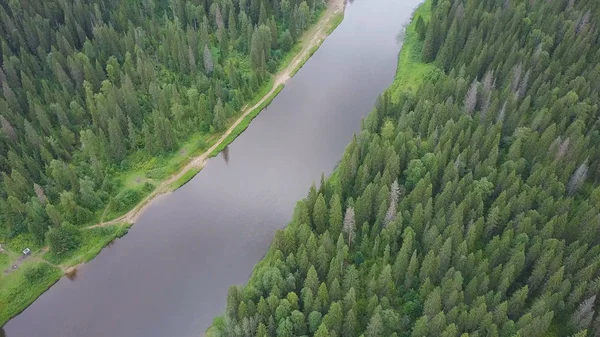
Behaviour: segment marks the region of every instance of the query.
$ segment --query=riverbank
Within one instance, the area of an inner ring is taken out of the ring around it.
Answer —
[[[11,273],[0,278],[0,316],[2,324],[22,311],[59,280],[64,275],[69,274],[79,265],[89,261],[99,254],[104,247],[120,237],[126,234],[129,224],[118,224],[111,226],[86,230],[82,232],[81,243],[78,248],[64,255],[58,256],[52,253],[45,247],[29,256],[18,256],[17,268]],[[1,264],[2,269],[7,268],[12,269],[13,264]]]
[[[427,0],[414,11],[410,24],[406,26],[405,37],[402,48],[398,56],[398,63],[396,72],[393,83],[386,90],[394,97],[399,97],[402,95],[414,95],[427,77],[441,72],[434,64],[422,62],[421,58],[423,42],[419,41],[416,30],[416,19],[420,16],[428,23],[431,15],[431,0]],[[277,261],[276,247],[275,249],[272,242],[270,247],[262,259],[255,265],[247,283],[250,286],[254,285],[256,289],[262,288],[259,284],[262,280],[263,271],[274,266]],[[214,337],[219,336],[218,331],[226,325],[224,316],[219,316],[214,319],[212,324],[207,330],[204,335],[207,337]],[[287,237],[287,234],[296,232],[300,224],[295,223],[291,223],[281,231],[287,232],[279,237]],[[337,167],[327,179],[337,179]]]
[[[268,87],[232,121],[227,131],[209,138],[193,137],[178,151],[172,157],[155,160],[164,164],[160,174],[146,175],[142,173],[131,172],[122,177],[123,185],[134,188],[149,183],[154,186],[151,192],[144,196],[122,214],[109,221],[103,220],[96,224],[84,228],[87,234],[79,248],[58,260],[48,255],[44,247],[36,246],[29,242],[19,241],[3,247],[10,250],[10,254],[1,254],[7,259],[0,259],[0,270],[11,269],[8,274],[0,274],[0,326],[23,310],[63,275],[73,267],[88,261],[99,253],[103,248],[117,237],[125,233],[129,224],[123,224],[118,220],[123,219],[135,222],[139,214],[152,199],[160,194],[174,190],[189,181],[203,167],[205,160],[217,154],[236,138],[260,112],[282,89],[294,68],[298,66],[317,41],[324,39],[331,26],[330,22],[335,15],[343,11],[343,2],[335,0],[324,10],[317,22],[308,29],[293,50],[295,55],[286,59],[286,65],[271,80]],[[52,266],[51,272],[45,273],[43,278],[29,280],[24,274],[40,265]],[[14,271],[10,268],[15,260],[21,256],[19,252],[21,246],[32,248],[32,253],[19,268]],[[47,259],[58,262],[57,267],[51,265]],[[171,172],[175,174],[165,176],[164,172]],[[109,211],[105,214],[112,216]]]

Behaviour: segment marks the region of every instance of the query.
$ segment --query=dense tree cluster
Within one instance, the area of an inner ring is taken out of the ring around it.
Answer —
[[[325,336],[490,337],[600,336],[600,316],[597,295],[600,290],[600,97],[600,39],[599,28],[600,2],[589,0],[498,1],[490,0],[432,0],[431,20],[415,19],[415,30],[422,40],[423,59],[435,63],[442,71],[432,72],[416,95],[385,92],[363,124],[362,131],[351,141],[334,175],[309,191],[308,197],[298,202],[290,226],[277,232],[269,253],[246,287],[232,287],[228,293],[226,314],[214,322],[214,331],[224,336]]]
[[[274,71],[310,21],[315,18],[325,4],[320,0],[174,0],[164,1],[150,0],[118,1],[114,0],[50,1],[0,1],[0,238],[10,238],[22,233],[31,233],[41,244],[48,229],[68,222],[79,225],[93,220],[96,212],[106,205],[115,188],[110,174],[115,168],[126,169],[129,164],[127,158],[133,153],[152,156],[175,150],[179,142],[195,132],[226,130],[228,118],[237,113]]]

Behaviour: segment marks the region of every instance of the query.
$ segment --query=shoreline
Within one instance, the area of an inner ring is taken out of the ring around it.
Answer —
[[[145,197],[126,213],[108,221],[101,221],[96,224],[81,228],[85,230],[91,230],[95,228],[113,226],[124,231],[119,235],[115,235],[102,246],[70,259],[82,261],[74,264],[55,265],[43,258],[45,253],[44,247],[26,259],[28,263],[38,262],[46,264],[55,269],[57,275],[52,277],[44,286],[44,290],[28,299],[24,299],[27,304],[5,317],[0,319],[0,328],[22,312],[38,298],[48,290],[64,276],[75,271],[98,255],[102,250],[113,242],[127,233],[127,229],[135,223],[148,204],[160,195],[172,192],[183,186],[201,172],[207,160],[216,156],[239,136],[249,125],[252,120],[260,114],[283,89],[285,85],[310,58],[325,40],[342,21],[346,4],[344,0],[331,0],[317,21],[305,32],[300,40],[299,50],[277,73],[273,75],[270,90],[258,99],[252,106],[243,108],[242,113],[210,147],[199,155],[191,158],[183,167],[160,182],[152,192]]]

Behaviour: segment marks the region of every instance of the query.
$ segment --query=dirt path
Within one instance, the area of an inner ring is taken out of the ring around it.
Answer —
[[[302,49],[292,60],[287,67],[275,75],[273,85],[270,91],[260,100],[254,105],[250,107],[246,107],[243,113],[228,129],[219,139],[218,141],[201,155],[194,158],[180,171],[161,183],[155,190],[131,210],[127,213],[115,219],[108,221],[99,223],[88,228],[113,225],[120,223],[135,223],[137,219],[147,204],[159,195],[170,191],[169,186],[176,181],[188,171],[194,168],[203,168],[207,158],[234,130],[252,111],[263,103],[275,91],[278,86],[287,82],[291,77],[292,73],[308,54],[313,47],[319,45],[327,36],[329,26],[332,19],[336,14],[342,12],[345,6],[345,0],[330,0],[326,9],[318,22],[310,27],[302,36]]]

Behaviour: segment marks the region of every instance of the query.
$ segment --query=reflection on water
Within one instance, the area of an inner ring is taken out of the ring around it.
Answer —
[[[406,31],[406,26],[407,25],[403,26],[401,30],[396,34],[396,41],[398,44],[402,44],[404,42]]]
[[[0,328],[0,337],[6,337],[6,335],[5,331],[1,326]]]
[[[69,270],[65,273],[65,275],[68,279],[72,281],[76,280],[77,276],[77,268],[73,268]],[[1,337],[1,334],[0,336]]]
[[[229,146],[226,146],[222,151],[221,153],[224,160],[226,164],[229,164]]]

